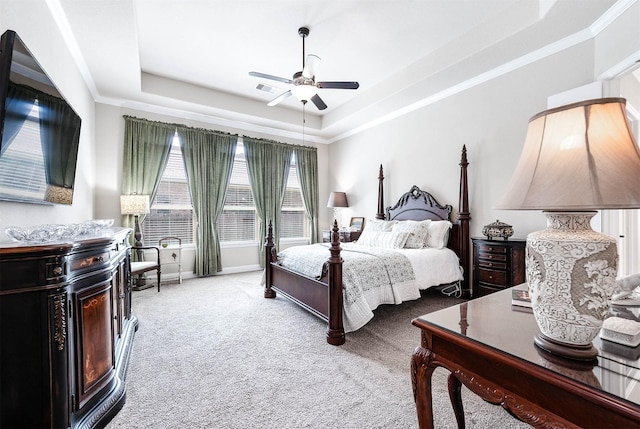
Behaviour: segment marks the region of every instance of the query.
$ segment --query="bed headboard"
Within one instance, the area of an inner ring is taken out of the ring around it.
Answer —
[[[409,192],[402,195],[396,204],[392,207],[386,207],[386,220],[414,220],[419,221],[428,219],[435,220],[447,220],[451,221],[451,215],[453,208],[451,205],[440,205],[437,201],[430,193],[423,191],[417,186],[413,185]]]
[[[467,169],[468,165],[466,146],[463,146],[460,159],[459,200],[457,218],[455,222],[451,219],[452,211],[452,205],[440,205],[430,193],[420,190],[415,184],[409,192],[405,193],[393,207],[384,208],[383,182],[384,178],[382,164],[379,172],[378,207],[376,215],[376,219],[399,220],[448,220],[452,222],[448,245],[459,257],[461,265],[464,269],[463,290],[463,297],[471,298],[471,286],[470,282],[471,264],[469,227],[471,216],[469,211]]]

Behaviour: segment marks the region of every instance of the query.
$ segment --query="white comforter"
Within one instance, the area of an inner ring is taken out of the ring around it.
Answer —
[[[404,301],[420,298],[420,291],[437,285],[453,283],[462,280],[463,276],[457,255],[449,249],[382,249],[358,245],[354,243],[343,243],[341,255],[344,261],[343,266],[343,317],[345,332],[356,331],[373,318],[373,310],[381,304],[399,304]],[[279,253],[278,258],[281,265],[309,277],[318,278],[322,275],[322,268],[329,257],[329,244],[291,247]]]

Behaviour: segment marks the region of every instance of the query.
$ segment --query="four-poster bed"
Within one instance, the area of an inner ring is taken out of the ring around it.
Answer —
[[[345,343],[345,321],[343,317],[345,307],[343,292],[343,260],[341,250],[346,257],[347,252],[361,254],[371,251],[378,260],[378,265],[384,265],[383,259],[372,249],[363,251],[362,246],[347,244],[340,245],[337,222],[334,222],[330,246],[327,253],[328,259],[323,259],[322,273],[316,276],[306,275],[285,266],[280,261],[274,244],[272,226],[269,225],[265,249],[265,298],[274,298],[279,293],[324,320],[328,322],[327,342],[333,345],[340,345]],[[457,220],[453,221],[451,217],[453,209],[452,205],[440,205],[430,193],[420,190],[415,184],[409,191],[402,195],[395,205],[384,210],[383,185],[383,173],[381,165],[379,174],[378,209],[375,218],[390,225],[407,221],[430,223],[449,223],[448,242],[445,235],[443,245],[455,252],[457,269],[462,269],[458,277],[445,283],[459,283],[459,296],[470,298],[470,248],[469,227],[470,217],[468,199],[467,166],[466,147],[463,146],[460,160],[459,203]],[[395,259],[392,266],[387,271],[395,269],[398,263]],[[345,296],[350,299],[348,291],[345,290]],[[419,288],[425,289],[438,283]],[[405,299],[416,299],[415,295]],[[413,280],[402,284],[418,282]],[[421,264],[412,262],[414,267]],[[402,302],[402,298],[394,303]]]

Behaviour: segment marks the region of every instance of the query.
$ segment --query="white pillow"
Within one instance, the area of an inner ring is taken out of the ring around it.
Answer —
[[[426,243],[428,235],[431,220],[417,221],[408,220],[397,222],[393,227],[392,232],[408,232],[409,236],[405,243],[404,248],[408,248],[417,249],[426,247]]]
[[[356,242],[357,244],[365,246],[375,246],[377,241],[378,233],[380,232],[368,227],[369,224],[367,224],[359,237]]]
[[[388,248],[392,249],[403,248],[409,236],[409,233],[403,232],[381,231],[366,231],[366,228],[357,241],[357,244],[370,247]]]
[[[388,221],[377,219],[369,219],[365,225],[363,233],[368,230],[371,231],[391,231],[393,227],[398,221]]]
[[[429,225],[429,231],[426,242],[427,247],[436,248],[443,248],[447,245],[449,236],[449,232],[452,226],[450,221],[443,220],[441,221],[431,221]]]

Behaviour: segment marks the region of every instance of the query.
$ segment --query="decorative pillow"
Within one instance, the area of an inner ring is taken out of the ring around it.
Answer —
[[[375,229],[369,228],[369,224],[367,224],[359,237],[356,242],[357,244],[365,246],[375,246],[376,244],[377,238],[380,231],[376,231]]]
[[[449,232],[452,226],[450,221],[442,220],[444,221],[431,221],[429,225],[429,230],[426,242],[427,247],[436,248],[443,248],[447,245],[449,236]]]
[[[431,220],[417,221],[407,220],[397,222],[393,227],[392,232],[408,232],[409,236],[403,248],[408,248],[417,249],[426,247],[426,243]]]
[[[357,242],[357,244],[370,247],[389,248],[393,249],[398,248],[403,248],[408,237],[409,237],[409,233],[404,232],[380,231],[368,231],[364,230]]]

